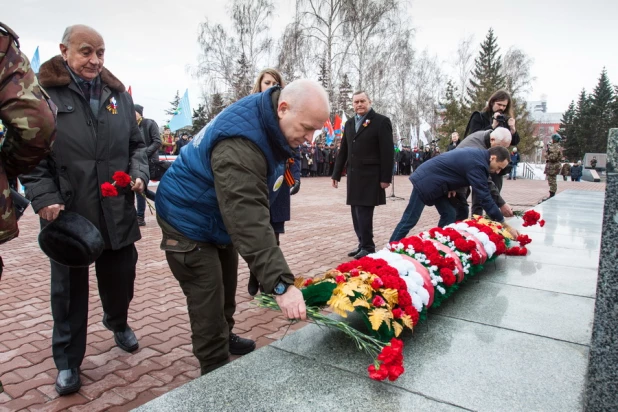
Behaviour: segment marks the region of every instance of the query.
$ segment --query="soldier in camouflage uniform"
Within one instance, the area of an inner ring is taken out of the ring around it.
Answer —
[[[39,84],[27,58],[19,49],[18,36],[0,22],[0,118],[6,129],[1,143],[0,160],[0,244],[8,241],[18,236],[17,222],[10,193],[8,181],[35,168],[50,152],[55,135],[55,107]],[[3,263],[0,258],[0,277]]]
[[[548,145],[545,172],[548,180],[550,197],[554,197],[557,190],[557,183],[556,176],[560,173],[561,169],[562,149],[559,143],[561,140],[561,136],[556,133],[552,135],[552,143]]]

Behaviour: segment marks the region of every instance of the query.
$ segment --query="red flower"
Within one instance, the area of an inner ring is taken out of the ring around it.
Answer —
[[[398,364],[397,365],[393,365],[388,367],[388,377],[390,381],[395,381],[400,375],[404,373],[405,370],[403,366]]]
[[[374,290],[378,290],[380,288],[384,285],[383,281],[378,277],[377,277],[372,281],[371,286]]]
[[[392,310],[393,317],[396,319],[400,319],[403,315],[403,313],[402,309],[398,308]]]
[[[415,306],[407,306],[403,308],[407,315],[408,315],[412,318],[413,324],[414,325],[418,324],[420,317],[419,313],[418,312],[414,307]]]
[[[341,275],[337,275],[335,278],[335,280],[337,284],[344,283],[346,280],[345,276]]]
[[[532,241],[529,237],[529,236],[522,234],[521,234],[516,238],[517,242],[519,242],[520,246],[522,246],[523,247],[532,242]]]
[[[360,271],[356,268],[349,270],[350,277],[358,277],[360,275]]]
[[[398,291],[398,302],[399,306],[404,307],[413,305],[412,304],[412,300],[409,292],[405,289]]]
[[[523,247],[521,247],[520,250],[520,256],[526,256],[528,252],[527,248]]]
[[[386,303],[384,299],[381,296],[377,295],[379,296],[375,296],[372,302],[372,305],[376,307],[381,307],[385,305]]]
[[[368,369],[369,375],[371,379],[379,381],[382,381],[388,377],[389,373],[387,368],[383,364],[382,366],[377,368],[373,364],[368,367]]]
[[[455,283],[456,279],[455,275],[454,275],[453,271],[447,268],[444,268],[440,269],[440,276],[442,277],[443,281],[443,282],[447,287],[451,286]]]
[[[541,227],[543,227],[545,225],[545,221],[543,220],[541,220],[538,222]]]
[[[123,188],[127,186],[131,183],[131,179],[129,175],[126,173],[122,171],[118,171],[113,174],[112,178],[115,182],[117,187]]]
[[[511,256],[519,256],[520,254],[520,248],[516,246],[515,246],[506,250],[506,255]]]
[[[312,284],[313,283],[313,279],[311,278],[307,279],[306,279],[303,285],[306,287]]]
[[[106,182],[101,185],[101,190],[103,198],[104,197],[113,197],[118,195],[118,192],[115,186],[108,182]]]

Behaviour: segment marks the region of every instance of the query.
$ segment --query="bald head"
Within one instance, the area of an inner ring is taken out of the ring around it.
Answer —
[[[60,46],[60,50],[63,58],[67,63],[73,72],[84,80],[90,81],[97,77],[103,69],[105,48],[104,40],[98,32],[89,26],[81,25],[74,25],[66,28]]]
[[[292,82],[283,89],[279,98],[278,109],[279,124],[282,131],[291,147],[295,148],[304,143],[312,141],[315,130],[320,130],[329,116],[330,108],[327,94],[323,87],[317,82],[306,79],[301,79]]]
[[[491,147],[499,146],[506,147],[510,146],[512,137],[510,130],[502,127],[498,127],[490,133],[490,143]]]

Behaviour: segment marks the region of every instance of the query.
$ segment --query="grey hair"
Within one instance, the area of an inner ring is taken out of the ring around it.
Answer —
[[[496,129],[492,131],[490,135],[496,142],[497,143],[503,146],[505,142],[507,147],[508,146],[509,146],[511,142],[512,138],[511,132],[507,129],[503,127],[497,127]]]
[[[353,93],[352,97],[357,96],[355,95],[365,94],[368,100],[371,101],[371,98],[370,98],[368,93],[364,90],[358,90]]]
[[[62,44],[67,47],[69,47],[70,41],[70,39],[73,33],[74,29],[79,28],[92,31],[102,38],[101,34],[94,29],[92,27],[80,24],[75,24],[77,25],[72,25],[67,27],[64,32],[62,38],[61,44]]]
[[[65,30],[63,35],[62,38],[61,44],[62,44],[67,47],[69,47],[70,39],[73,29],[74,26],[68,26]]]

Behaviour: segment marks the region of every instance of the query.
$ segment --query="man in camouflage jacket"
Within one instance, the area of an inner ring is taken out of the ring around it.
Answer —
[[[548,145],[547,152],[545,172],[546,173],[549,185],[549,196],[553,197],[557,190],[557,183],[556,176],[560,173],[561,169],[562,149],[559,143],[561,140],[561,136],[556,133],[552,135],[552,143]]]
[[[35,168],[50,152],[55,135],[55,107],[39,84],[27,58],[19,49],[18,36],[0,22],[0,118],[6,129],[0,151],[0,244],[17,237],[19,231],[8,184],[8,179],[12,179]],[[0,258],[0,277],[2,268]]]

